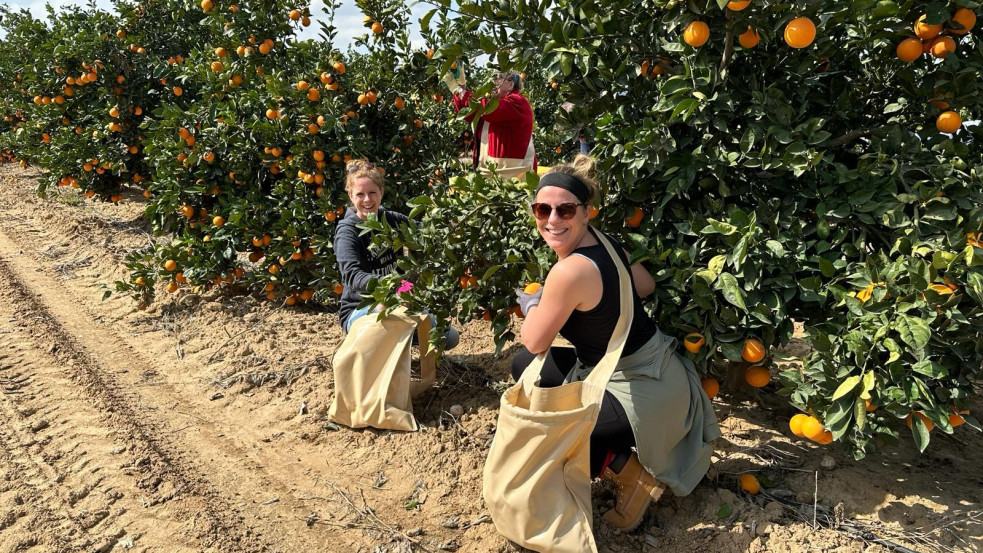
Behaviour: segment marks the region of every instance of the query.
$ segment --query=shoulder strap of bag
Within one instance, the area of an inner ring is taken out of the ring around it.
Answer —
[[[616,247],[607,235],[595,229],[594,233],[599,242],[604,246],[608,254],[612,259],[618,271],[619,280],[620,314],[604,356],[587,377],[586,381],[603,388],[613,374],[620,359],[631,326],[633,314],[633,293],[629,274],[617,253]],[[546,356],[545,352],[538,355],[522,374],[520,380],[527,390],[537,382]]]
[[[618,270],[621,312],[605,354],[587,377],[586,381],[603,388],[614,373],[626,342],[633,317],[633,294],[630,276],[624,263],[622,263],[613,243],[604,233],[596,230],[595,234],[599,242],[603,244]]]

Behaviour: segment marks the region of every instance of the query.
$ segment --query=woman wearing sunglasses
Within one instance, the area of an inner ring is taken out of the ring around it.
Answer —
[[[355,320],[372,312],[380,310],[378,306],[356,308],[368,293],[368,284],[372,279],[386,276],[397,269],[397,253],[390,249],[374,252],[369,249],[372,239],[371,234],[362,232],[357,226],[372,215],[394,227],[410,221],[405,215],[383,208],[381,204],[384,196],[384,179],[382,171],[369,161],[361,159],[349,161],[346,166],[346,177],[345,188],[352,204],[338,224],[334,238],[334,249],[343,287],[339,316],[340,322],[346,334]],[[460,337],[454,328],[449,328],[445,335],[445,349],[450,349],[457,345]]]
[[[591,475],[612,481],[617,489],[617,505],[602,516],[609,525],[628,531],[639,526],[651,501],[670,488],[677,495],[688,495],[708,471],[712,449],[710,442],[720,436],[717,420],[692,364],[675,353],[676,340],[661,333],[643,309],[641,298],[655,291],[654,278],[639,263],[629,267],[633,291],[633,318],[621,359],[607,387],[598,421],[591,435]],[[620,314],[618,263],[628,265],[628,255],[619,247],[619,259],[612,260],[589,223],[588,207],[599,192],[593,177],[594,161],[580,154],[572,164],[556,165],[540,180],[532,207],[538,231],[558,258],[536,295],[517,292],[525,318],[521,330],[522,349],[512,360],[512,375],[517,381],[536,354],[549,351],[539,385],[549,387],[583,379],[603,357]],[[550,347],[558,333],[574,347]]]

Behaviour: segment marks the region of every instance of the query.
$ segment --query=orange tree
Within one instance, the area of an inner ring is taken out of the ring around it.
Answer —
[[[333,46],[335,28],[325,24],[321,41],[291,41],[296,29],[311,23],[306,8],[293,2],[210,2],[200,26],[207,42],[173,65],[161,76],[176,88],[164,92],[164,103],[146,127],[146,151],[155,170],[147,212],[156,230],[170,239],[131,256],[132,279],[116,286],[148,302],[158,281],[174,292],[183,284],[206,288],[234,281],[252,291],[289,304],[337,295],[338,277],[332,246],[334,227],[348,201],[344,189],[344,161],[365,156],[385,169],[387,176],[387,204],[400,209],[407,198],[443,179],[449,162],[455,155],[454,137],[467,126],[448,122],[449,103],[441,98],[425,52],[409,47],[408,12],[401,2],[362,2],[367,33],[356,42],[361,50],[342,52]],[[326,20],[332,20],[337,3],[326,4]]]
[[[4,63],[5,68],[19,76],[19,90],[15,89],[9,105],[23,121],[20,130],[7,138],[21,158],[46,170],[39,180],[39,193],[54,185],[71,186],[85,191],[87,195],[119,202],[124,183],[142,181],[148,172],[141,153],[139,123],[152,106],[148,104],[146,50],[133,46],[127,50],[118,42],[124,34],[117,16],[90,7],[84,10],[60,13],[49,12],[48,25],[36,23],[26,14],[5,18],[8,33],[4,40],[10,48],[22,54]]]
[[[772,388],[789,397],[790,404],[813,417],[816,441],[848,441],[858,456],[898,439],[906,420],[918,449],[927,447],[931,426],[949,434],[960,423],[980,430],[974,418],[962,413],[981,375],[983,286],[981,238],[981,127],[962,123],[981,114],[978,75],[983,65],[977,38],[967,30],[975,24],[976,2],[817,1],[792,3],[764,0],[733,2],[626,1],[497,2],[479,0],[437,5],[427,17],[451,20],[439,51],[448,60],[463,53],[462,37],[478,35],[473,44],[505,65],[522,70],[536,60],[569,108],[556,114],[569,128],[594,127],[605,190],[597,226],[620,236],[635,261],[646,263],[659,283],[647,306],[662,328],[681,336],[697,332],[706,342],[689,353],[710,376],[741,382],[749,366],[769,364],[768,350],[791,340],[794,320],[803,321],[812,351],[801,368],[782,370]],[[390,240],[413,251],[405,270],[423,267],[422,299],[439,296],[438,313],[460,316],[472,306],[498,302],[538,270],[529,264],[544,257],[510,184],[490,187],[480,179],[465,179],[458,188],[469,193],[458,201],[422,195],[412,203],[426,224],[411,233],[389,233]],[[444,225],[441,210],[467,213],[491,224]],[[450,259],[450,274],[438,275],[424,260]],[[414,291],[387,302],[425,306]],[[760,387],[771,377],[753,369],[746,378]],[[481,290],[462,288],[467,268]],[[380,300],[395,283],[384,280]],[[525,271],[507,270],[510,263],[524,264]],[[512,201],[512,211],[493,205]]]

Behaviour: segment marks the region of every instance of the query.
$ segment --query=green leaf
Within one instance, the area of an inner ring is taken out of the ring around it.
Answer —
[[[875,373],[872,371],[867,371],[862,378],[863,386],[862,391],[859,397],[865,400],[871,398],[870,391],[874,389],[876,381],[875,380]],[[892,355],[896,355],[896,353],[892,351]],[[889,361],[888,364],[889,364],[894,361]]]
[[[911,430],[916,446],[920,452],[924,452],[928,445],[930,440],[930,433],[927,427],[920,417],[912,416],[911,419]]]
[[[729,235],[733,234],[737,231],[737,227],[728,223],[712,219],[708,219],[708,225],[701,230],[701,233],[706,234],[714,234],[718,233],[724,235]]]
[[[747,312],[744,292],[740,288],[737,280],[731,273],[724,272],[719,275],[714,287],[722,292],[725,299],[729,302],[743,311]]]
[[[843,381],[837,388],[830,400],[835,401],[839,399],[853,391],[861,381],[861,376],[851,376]]]
[[[921,356],[929,342],[931,335],[931,329],[924,320],[920,318],[902,314],[897,319],[894,326],[899,333],[902,340],[917,354]]]
[[[728,517],[732,514],[732,509],[730,505],[726,503],[722,503],[719,508],[717,512],[717,519],[724,519]]]

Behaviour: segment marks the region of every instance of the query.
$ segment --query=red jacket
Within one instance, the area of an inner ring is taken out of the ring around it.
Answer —
[[[518,176],[527,171],[535,171],[537,163],[532,137],[534,121],[532,109],[527,99],[518,92],[510,92],[500,99],[495,111],[484,113],[479,119],[474,138],[474,163],[476,168],[483,169],[487,163],[491,162],[497,165],[499,173],[506,177]],[[461,97],[453,96],[454,107],[457,112],[468,106],[472,91],[466,91]],[[480,104],[487,105],[489,99],[483,98]],[[472,121],[473,115],[466,120]]]

